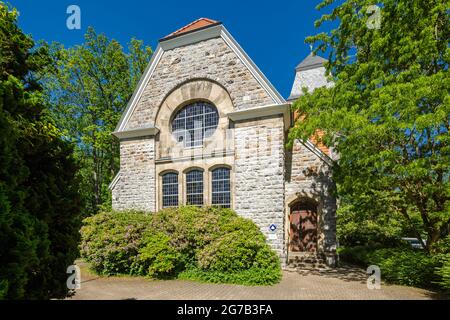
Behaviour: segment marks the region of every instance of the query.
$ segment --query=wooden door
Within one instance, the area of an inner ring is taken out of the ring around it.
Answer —
[[[317,211],[315,206],[310,204],[301,204],[292,206],[290,216],[290,233],[289,250],[292,252],[315,252],[317,249]]]
[[[301,250],[300,231],[301,228],[300,223],[300,212],[298,211],[292,211],[290,214],[290,235],[289,250],[295,252],[303,251]]]

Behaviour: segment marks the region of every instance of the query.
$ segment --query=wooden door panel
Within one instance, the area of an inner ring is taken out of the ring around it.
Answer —
[[[312,208],[292,208],[290,216],[290,233],[289,250],[295,252],[299,251],[314,252],[317,250],[317,211]]]
[[[292,212],[290,215],[290,233],[289,250],[295,252],[302,251],[300,237],[300,213],[298,212]]]

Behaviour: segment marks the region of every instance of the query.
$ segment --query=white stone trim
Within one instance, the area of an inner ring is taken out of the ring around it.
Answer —
[[[327,164],[330,166],[334,165],[333,164],[333,160],[316,146],[316,145],[309,140],[306,141],[298,140],[300,142],[307,148],[316,155]]]
[[[137,138],[145,136],[152,136],[156,135],[159,131],[159,129],[155,127],[144,127],[146,128],[135,129],[133,130],[113,132],[112,135],[113,135],[119,139],[122,140],[122,139]]]
[[[161,58],[164,51],[159,44],[157,48],[153,54],[151,59],[138,84],[137,85],[135,90],[124,112],[123,113],[121,118],[115,130],[117,132],[123,131],[128,123],[129,119],[134,111],[137,104],[141,97],[144,90],[146,86]]]
[[[228,118],[233,121],[239,121],[252,119],[282,114],[284,119],[285,131],[289,129],[291,125],[291,119],[290,104],[276,104],[278,105],[273,105],[258,107],[242,110],[234,111],[227,114]]]
[[[214,156],[212,153],[208,154],[190,155],[182,157],[172,158],[166,157],[168,158],[160,158],[156,160],[155,159],[155,164],[168,163],[191,161],[204,159],[217,158],[221,158],[229,156],[234,156],[235,153],[234,150],[215,150]]]
[[[239,58],[244,65],[245,65],[265,91],[266,91],[276,104],[283,104],[287,102],[285,100],[256,65],[246,53],[238,43],[226,29],[227,28],[223,27],[221,34],[222,39],[226,42],[233,51]]]
[[[170,39],[164,40],[165,39],[160,40],[160,45],[163,50],[166,51],[179,47],[210,39],[212,38],[216,38],[221,36],[222,25],[215,25],[217,26],[212,26],[208,28],[202,29],[185,34],[182,34],[173,38],[168,38]]]
[[[120,169],[119,171],[111,182],[108,187],[109,190],[112,190],[118,182],[119,181],[121,177],[121,174]]]
[[[174,38],[161,41],[153,55],[130,100],[115,130],[116,132],[120,132],[124,130],[139,101],[146,86],[161,58],[164,52],[178,47],[218,37],[221,37],[224,41],[237,56],[246,67],[261,86],[272,99],[275,104],[286,104],[285,100],[256,65],[232,36],[223,25],[217,25],[179,36]]]

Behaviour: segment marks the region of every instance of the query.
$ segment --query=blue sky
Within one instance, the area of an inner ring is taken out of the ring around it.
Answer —
[[[104,32],[109,38],[114,38],[124,45],[133,37],[140,39],[155,49],[160,38],[200,17],[206,17],[221,21],[284,97],[289,95],[294,76],[294,67],[309,54],[309,46],[304,43],[304,38],[318,32],[314,27],[314,22],[323,13],[314,9],[321,0],[296,0],[258,1],[228,0],[216,1],[210,0],[160,1],[128,0],[124,1],[110,0],[39,0],[5,0],[20,11],[19,23],[24,32],[32,35],[35,40],[43,39],[49,42],[57,41],[69,46],[83,42],[83,36],[88,26],[93,26],[98,33]],[[66,8],[73,3],[81,8],[81,30],[69,30],[66,26]]]

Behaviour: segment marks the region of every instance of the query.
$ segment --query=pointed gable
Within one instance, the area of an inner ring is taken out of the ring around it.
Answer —
[[[167,39],[175,37],[180,35],[183,34],[197,30],[199,30],[207,27],[221,24],[221,22],[217,21],[207,18],[200,18],[179,29],[163,38],[163,39]]]
[[[131,99],[116,128],[116,132],[128,131],[151,127],[155,125],[156,116],[161,105],[167,95],[183,83],[200,79],[206,79],[217,83],[226,89],[230,96],[235,110],[242,110],[282,104],[286,103],[283,98],[221,23],[211,19],[201,18],[161,39],[158,46]]]

